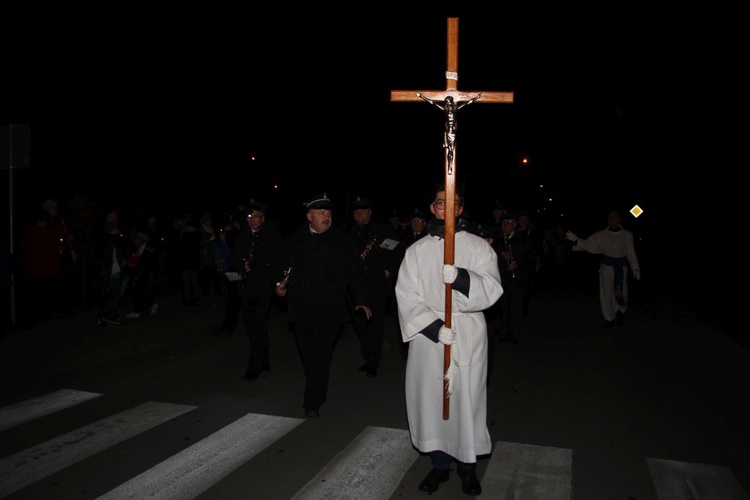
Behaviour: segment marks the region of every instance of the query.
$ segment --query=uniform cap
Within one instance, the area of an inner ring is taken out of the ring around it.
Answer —
[[[409,214],[409,219],[417,218],[421,218],[426,220],[428,218],[427,213],[417,208],[416,208]]]
[[[248,215],[254,210],[261,211],[265,213],[268,209],[268,205],[260,200],[253,198],[252,197],[246,206],[246,211]]]
[[[303,203],[308,211],[314,209],[320,209],[333,210],[333,205],[330,199],[328,198],[325,192],[310,199]]]
[[[355,200],[351,202],[350,206],[355,210],[358,209],[362,209],[371,208],[373,203],[371,199],[365,197],[357,196]]]

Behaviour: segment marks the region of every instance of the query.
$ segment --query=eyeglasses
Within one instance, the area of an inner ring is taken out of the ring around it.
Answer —
[[[261,219],[265,218],[265,215],[259,215],[253,216],[252,214],[248,214],[250,215],[247,215],[247,219]]]
[[[445,208],[446,202],[445,200],[438,200],[434,202],[433,201],[433,205],[438,208]]]

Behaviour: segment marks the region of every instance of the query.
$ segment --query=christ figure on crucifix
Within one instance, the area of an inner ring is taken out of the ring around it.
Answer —
[[[452,96],[446,96],[443,102],[436,101],[427,97],[421,93],[417,93],[419,97],[442,110],[446,114],[445,129],[443,147],[448,149],[448,157],[449,165],[453,163],[457,125],[456,115],[457,111],[479,99],[482,95],[481,93],[474,97],[466,101],[461,101],[455,102]]]

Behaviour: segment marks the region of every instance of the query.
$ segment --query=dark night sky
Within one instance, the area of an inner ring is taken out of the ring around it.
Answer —
[[[290,205],[295,216],[304,199],[326,190],[342,210],[347,198],[359,194],[375,198],[380,213],[427,204],[430,184],[443,177],[442,113],[425,103],[390,103],[390,89],[444,89],[446,15],[460,17],[459,89],[515,91],[515,104],[473,104],[458,113],[458,180],[466,185],[467,207],[479,220],[488,217],[493,200],[502,199],[516,208],[566,213],[569,225],[584,233],[604,225],[609,207],[627,209],[639,202],[649,219],[663,225],[668,207],[702,185],[687,169],[705,140],[703,117],[711,112],[711,101],[697,98],[695,88],[706,88],[708,71],[718,65],[705,51],[705,35],[667,13],[546,11],[544,15],[507,9],[496,12],[436,8],[428,12],[381,12],[355,16],[342,12],[311,11],[257,16],[242,12],[80,12],[47,13],[44,21],[22,15],[14,26],[10,62],[11,90],[1,108],[3,123],[30,123],[32,168],[16,173],[17,186],[35,200],[51,195],[68,199],[80,188],[110,199],[204,210],[212,205],[237,204],[252,196],[268,199],[279,217]],[[520,169],[521,157],[530,158],[530,167]]]

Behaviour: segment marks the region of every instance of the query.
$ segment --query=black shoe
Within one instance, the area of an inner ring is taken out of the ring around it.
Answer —
[[[432,468],[428,474],[419,485],[419,490],[430,493],[437,491],[440,484],[449,481],[449,469],[440,469]]]
[[[367,363],[365,363],[356,370],[360,371],[365,372],[369,370]]]
[[[259,373],[255,372],[253,372],[247,371],[243,376],[241,380],[250,381],[251,381],[255,380],[259,378]]]
[[[466,495],[476,496],[481,494],[482,490],[480,482],[476,475],[476,466],[466,468],[462,467],[458,467],[457,474],[462,481],[462,490]]]
[[[309,418],[315,418],[315,419],[319,418],[319,411],[315,409],[310,408],[305,410],[305,416]]]
[[[270,371],[270,363],[268,362],[264,362],[262,365],[262,371]]]
[[[616,314],[616,322],[618,326],[622,326],[625,324],[624,317],[624,313],[620,311],[619,310]]]
[[[373,378],[377,377],[377,369],[375,368],[368,368],[366,371],[366,376],[369,378]]]
[[[602,327],[603,328],[607,329],[611,328],[615,325],[615,321],[605,321]]]

